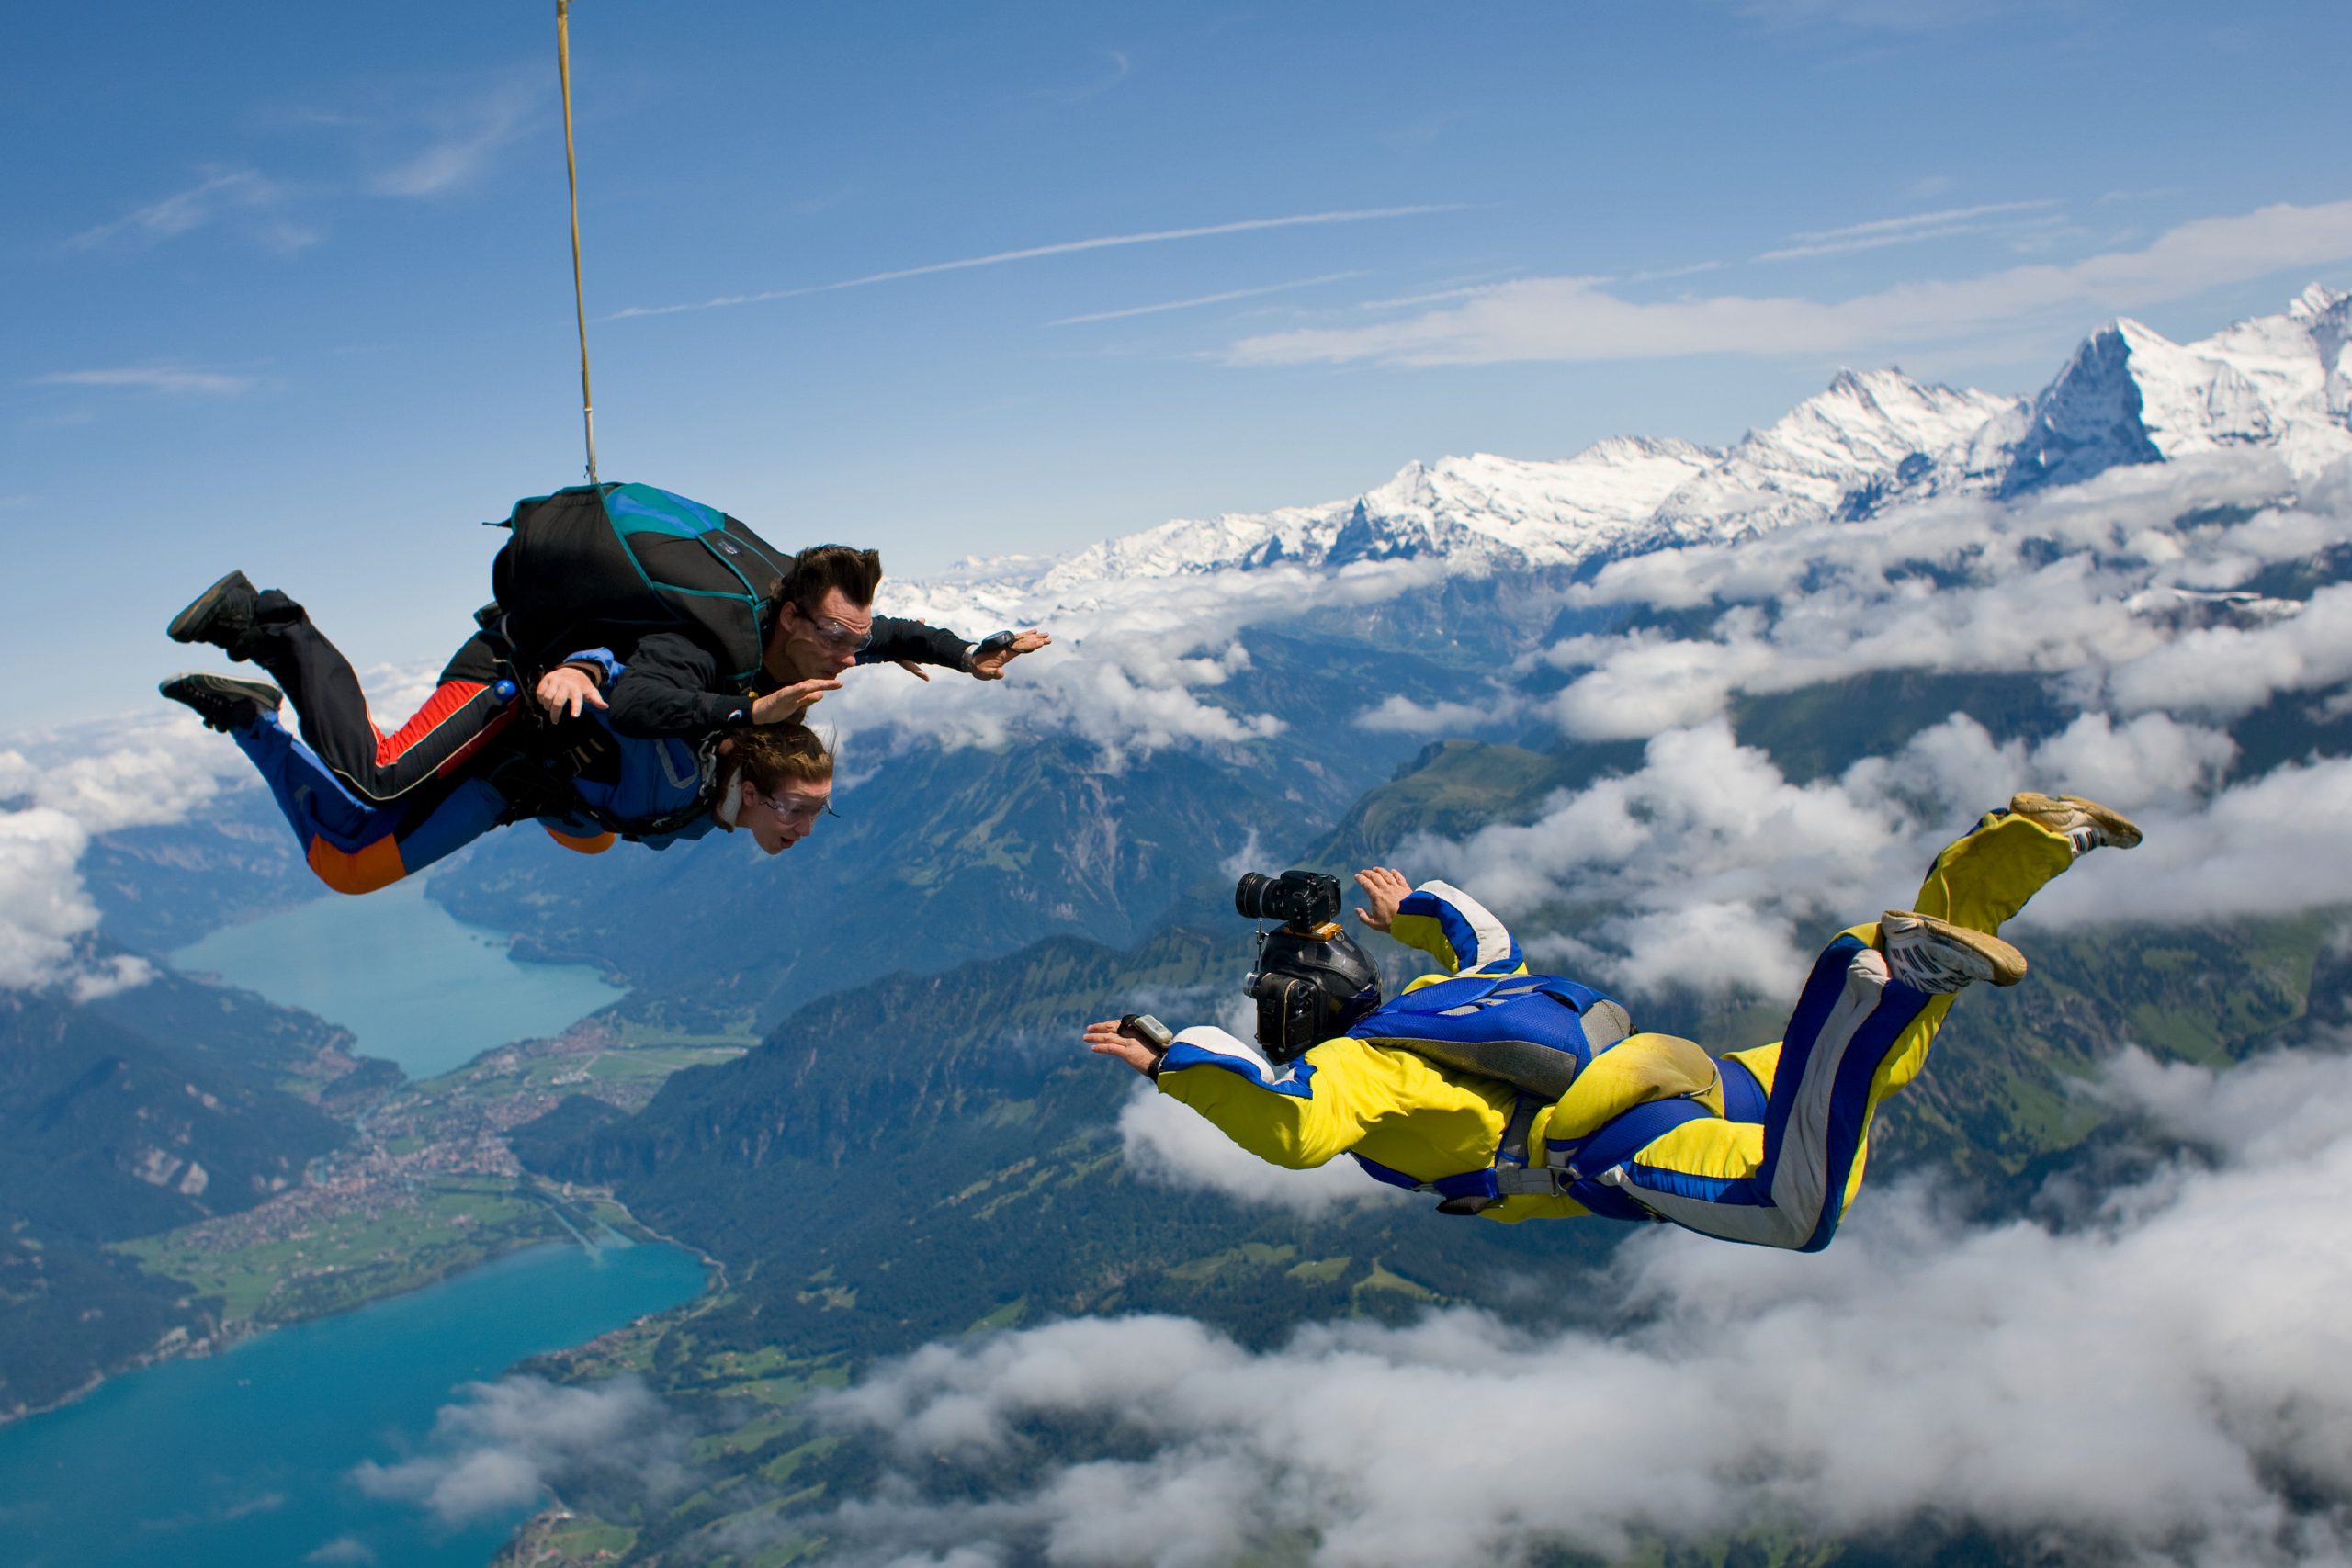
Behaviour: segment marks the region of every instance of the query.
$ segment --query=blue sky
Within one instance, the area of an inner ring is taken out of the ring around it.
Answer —
[[[1616,432],[1730,442],[1857,363],[2012,392],[2038,387],[2086,328],[2121,311],[2183,338],[2280,306],[2307,281],[2352,282],[2352,176],[2343,165],[2341,62],[2352,56],[2352,7],[1943,0],[1283,6],[580,4],[573,17],[575,100],[601,468],[720,503],[785,544],[832,536],[881,546],[895,571],[932,570],[967,552],[1056,552],[1173,517],[1324,501],[1376,484],[1408,459],[1474,450],[1558,457]],[[551,3],[368,7],[275,4],[16,7],[8,29],[0,359],[0,520],[12,542],[5,650],[20,679],[0,728],[136,706],[182,661],[159,626],[189,592],[232,564],[295,591],[362,664],[446,652],[487,590],[488,516],[579,476],[582,454]]]

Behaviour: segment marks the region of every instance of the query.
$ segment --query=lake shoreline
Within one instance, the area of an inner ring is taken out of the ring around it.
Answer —
[[[170,1356],[0,1433],[0,1495],[11,1495],[12,1548],[34,1562],[123,1568],[155,1561],[155,1530],[169,1531],[169,1559],[194,1568],[237,1568],[253,1562],[297,1562],[346,1537],[365,1540],[379,1560],[424,1568],[467,1568],[486,1562],[536,1508],[476,1517],[456,1530],[410,1499],[354,1483],[376,1468],[433,1450],[445,1412],[468,1404],[537,1359],[616,1334],[654,1332],[675,1313],[697,1311],[714,1280],[695,1253],[664,1245],[603,1243],[522,1247],[460,1273],[315,1320],[264,1325]]]
[[[581,1092],[634,1112],[677,1070],[740,1056],[750,1042],[668,1034],[626,1023],[609,1012],[627,994],[593,968],[522,959],[511,937],[464,925],[426,897],[395,895],[367,901],[313,901],[239,923],[239,945],[191,943],[171,954],[172,967],[320,1016],[350,1034],[348,1055],[378,1061],[383,1077],[334,1105],[348,1141],[308,1163],[296,1185],[262,1203],[107,1247],[187,1302],[185,1320],[57,1396],[0,1413],[0,1472],[43,1479],[18,1532],[75,1562],[115,1562],[122,1525],[64,1502],[76,1486],[103,1486],[139,1453],[174,1452],[168,1494],[187,1503],[146,1523],[212,1536],[226,1553],[203,1563],[259,1560],[242,1545],[317,1524],[331,1545],[345,1527],[410,1543],[436,1564],[459,1545],[402,1510],[354,1495],[345,1477],[395,1431],[422,1438],[469,1383],[495,1383],[522,1365],[701,1307],[729,1283],[723,1262],[641,1222],[606,1189],[551,1180],[524,1168],[507,1136]],[[328,1404],[272,1385],[275,1367],[333,1363]],[[531,1520],[520,1517],[472,1540],[480,1561]],[[405,1401],[394,1426],[360,1414],[369,1398]],[[390,1357],[354,1354],[342,1347],[391,1342],[404,1348]],[[267,1479],[290,1464],[300,1483]],[[234,1413],[271,1409],[257,1426]],[[468,1303],[500,1303],[486,1317]]]
[[[578,1246],[585,1251],[595,1251],[595,1245],[576,1241],[556,1241],[548,1236],[518,1240],[492,1253],[374,1294],[319,1312],[265,1324],[243,1318],[201,1337],[175,1329],[130,1359],[94,1375],[61,1399],[51,1399],[49,1404],[0,1412],[0,1429],[70,1408],[111,1383],[171,1361],[205,1361],[280,1330],[342,1316],[451,1281],[539,1246]],[[670,1246],[701,1262],[706,1281],[697,1301],[727,1282],[727,1266],[704,1252],[640,1225],[645,1238],[639,1246]]]
[[[222,1325],[210,1334],[195,1337],[176,1328],[157,1344],[121,1363],[96,1374],[62,1397],[40,1405],[0,1412],[0,1430],[73,1406],[121,1378],[173,1361],[210,1359],[281,1330],[341,1316],[459,1279],[502,1260],[543,1247],[573,1247],[594,1252],[596,1242],[540,1236],[518,1238],[482,1256],[325,1310],[264,1323],[246,1318]],[[727,1273],[724,1262],[697,1247],[645,1226],[607,1193],[600,1192],[638,1235],[624,1238],[623,1245],[657,1245],[692,1255],[706,1273],[703,1290],[678,1307],[685,1307],[726,1287]]]

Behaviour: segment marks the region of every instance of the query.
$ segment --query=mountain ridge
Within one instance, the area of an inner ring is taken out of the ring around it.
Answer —
[[[1518,459],[1483,453],[1408,463],[1386,482],[1343,500],[1202,519],[1175,519],[1056,558],[974,558],[906,585],[915,595],[991,607],[1088,602],[1120,579],[1197,577],[1286,564],[1337,569],[1363,559],[1437,558],[1451,571],[1589,567],[1610,558],[1690,543],[1719,542],[1792,524],[1871,515],[1897,500],[1952,492],[2004,497],[2086,479],[2111,468],[2256,446],[2273,449],[2300,475],[2352,457],[2352,293],[2312,283],[2279,313],[2240,320],[2205,338],[2181,344],[2125,316],[2096,328],[2038,393],[2023,398],[1916,380],[1896,368],[1841,369],[1825,389],[1722,450],[1671,437],[1612,434],[1564,459]]]

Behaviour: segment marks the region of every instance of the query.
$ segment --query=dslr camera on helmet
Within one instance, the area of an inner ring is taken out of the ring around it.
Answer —
[[[1257,1041],[1271,1063],[1291,1062],[1313,1045],[1339,1034],[1380,1005],[1381,985],[1378,968],[1336,921],[1341,907],[1340,885],[1334,876],[1295,869],[1274,876],[1258,873],[1244,874],[1236,887],[1235,908],[1246,919],[1280,922],[1272,931],[1260,931],[1257,963],[1244,987],[1257,1003]]]
[[[1243,874],[1237,885],[1235,901],[1238,912],[1248,919],[1274,921],[1295,928],[1301,935],[1336,920],[1341,905],[1340,885],[1334,876],[1294,869],[1272,877],[1257,872]]]

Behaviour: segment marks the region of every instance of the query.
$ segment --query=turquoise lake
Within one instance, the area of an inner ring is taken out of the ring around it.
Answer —
[[[110,1382],[79,1403],[0,1429],[0,1561],[16,1568],[296,1568],[309,1562],[448,1568],[484,1564],[531,1508],[504,1512],[451,1531],[413,1505],[368,1497],[350,1476],[363,1460],[390,1465],[422,1449],[438,1411],[465,1382],[495,1379],[519,1358],[585,1341],[644,1314],[691,1300],[704,1285],[699,1260],[672,1247],[622,1245],[589,1249],[567,1244],[518,1253],[447,1282],[338,1316],[277,1330],[213,1358],[164,1363]]]
[[[583,1341],[698,1295],[705,1282],[699,1260],[676,1247],[617,1244],[537,1247],[411,1294],[263,1336],[216,1358],[170,1362],[118,1377],[78,1403],[0,1429],[0,1568],[260,1568],[341,1563],[451,1568],[485,1563],[530,1506],[446,1529],[415,1505],[368,1497],[351,1478],[363,1461],[391,1465],[425,1449],[438,1409],[460,1400],[459,1384],[495,1379],[519,1359]],[[366,1053],[392,1059],[414,1078],[437,1075],[510,1040],[550,1035],[622,995],[587,968],[515,964],[498,938],[467,929],[407,885],[366,897],[322,900],[213,934],[172,960],[350,1027]]]
[[[424,1079],[460,1066],[481,1053],[515,1040],[546,1037],[626,995],[588,966],[517,964],[509,958],[503,938],[462,925],[424,897],[424,883],[413,880],[363,897],[331,897],[216,931],[169,956],[174,966],[187,973],[210,975],[285,1005],[304,1009],[354,1032],[362,1053],[396,1061],[412,1078]]]

